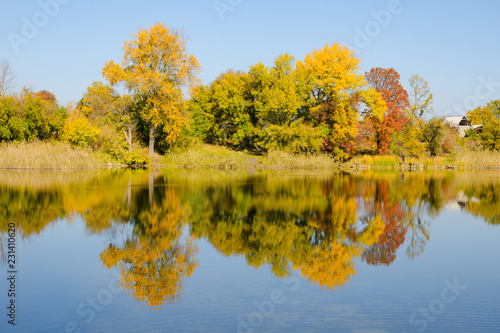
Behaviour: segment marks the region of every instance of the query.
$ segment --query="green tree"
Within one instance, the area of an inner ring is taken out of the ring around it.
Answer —
[[[210,85],[196,89],[191,105],[191,115],[193,119],[195,131],[201,134],[203,138],[209,142],[220,143],[241,148],[251,146],[256,130],[254,125],[255,121],[251,107],[251,101],[248,94],[248,74],[241,72],[236,72],[230,70],[218,76]]]
[[[275,60],[274,65],[270,70],[261,63],[251,67],[249,72],[252,88],[252,92],[256,116],[259,121],[259,125],[263,129],[270,125],[289,125],[292,121],[297,120],[300,109],[303,105],[307,95],[305,88],[305,81],[301,80],[300,73],[295,70],[294,62],[294,58],[288,54],[282,54]]]
[[[424,142],[426,142],[428,148],[431,156],[435,156],[441,153],[441,146],[446,133],[445,134],[445,130],[444,119],[440,118],[433,117],[423,126],[422,135]]]

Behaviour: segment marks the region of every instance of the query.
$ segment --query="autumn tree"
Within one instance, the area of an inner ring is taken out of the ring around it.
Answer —
[[[35,95],[37,96],[44,101],[49,104],[53,104],[57,103],[57,99],[56,99],[55,95],[50,92],[46,90],[40,90],[42,91],[38,91]]]
[[[262,129],[272,125],[288,125],[293,121],[297,119],[300,110],[307,96],[307,92],[305,89],[305,80],[301,80],[300,74],[295,69],[295,62],[294,58],[288,54],[281,54],[274,62],[274,66],[269,69],[260,63],[250,68],[249,75],[251,79],[252,91],[256,116]]]
[[[401,133],[397,135],[394,151],[399,155],[404,156],[421,156],[424,152],[425,148],[423,143],[421,142],[422,130],[424,122],[423,117],[428,114],[432,113],[432,107],[433,97],[428,84],[424,79],[417,74],[410,76],[409,82],[410,86],[409,95],[409,106],[406,110],[406,115],[408,120]]]
[[[401,86],[399,73],[392,68],[387,69],[379,68],[372,68],[370,71],[365,73],[365,78],[369,86],[381,94],[382,98],[386,103],[387,109],[380,121],[376,118],[369,117],[368,120],[372,123],[373,132],[378,153],[383,154],[388,154],[393,134],[401,132],[408,119],[405,114],[405,111],[409,105],[408,96],[408,92]]]
[[[149,125],[149,154],[153,158],[155,141],[158,131],[163,131],[167,142],[171,143],[175,142],[182,132],[182,127],[187,124],[187,116],[183,94],[184,88],[193,86],[196,80],[196,75],[200,67],[195,57],[188,54],[182,33],[174,29],[167,28],[162,24],[158,23],[147,29],[142,29],[134,35],[132,39],[124,43],[124,58],[120,65],[112,61],[106,63],[103,72],[104,77],[113,85],[123,83],[138,101],[140,117]]]
[[[495,120],[488,123],[485,127],[484,125],[483,131],[480,135],[481,140],[485,148],[491,150],[500,150],[500,121]]]
[[[423,125],[422,134],[423,141],[427,144],[431,156],[435,156],[441,152],[441,145],[445,135],[445,130],[444,119],[440,118],[433,117],[427,122]]]
[[[129,151],[132,151],[133,133],[137,125],[137,121],[132,110],[132,99],[130,95],[125,94],[121,95],[116,92],[114,88],[101,82],[97,81],[90,85],[78,104],[79,108],[86,117],[88,117],[92,124],[101,128],[104,132],[109,133],[107,136],[108,141],[117,141],[115,145],[124,139],[118,139],[122,132]]]
[[[316,152],[320,150],[324,139],[328,132],[326,126],[318,126],[314,127],[307,123],[300,115],[308,95],[305,72],[296,70],[294,58],[288,54],[282,54],[275,59],[273,68],[268,68],[261,63],[251,67],[249,73],[249,83],[251,87],[252,103],[260,131],[258,141],[258,146],[270,150],[283,150],[295,153],[305,153]]]
[[[210,85],[197,87],[194,91],[192,100],[190,102],[190,111],[193,125],[193,129],[200,137],[208,142],[224,144],[234,147],[242,147],[250,145],[255,133],[255,120],[251,106],[251,101],[248,95],[248,74],[240,71],[229,70],[224,73],[220,74]]]
[[[385,103],[377,92],[370,88],[366,89],[366,83],[362,75],[358,74],[360,60],[355,56],[354,51],[335,43],[306,55],[305,60],[297,62],[297,69],[305,75],[309,89],[309,98],[305,106],[305,117],[312,120],[314,125],[324,124],[330,131],[325,137],[324,149],[330,152],[339,159],[346,159],[354,153],[354,139],[357,135],[357,126],[359,115],[358,109],[362,101],[376,118],[380,118],[385,110]]]
[[[412,117],[416,117],[421,119],[426,114],[432,113],[433,109],[432,110],[433,96],[429,88],[428,82],[421,77],[417,74],[415,74],[410,77],[409,81],[410,87],[410,100],[409,111]]]
[[[472,110],[469,110],[466,115],[467,119],[474,125],[478,124],[482,124],[484,125],[490,122],[493,118],[493,116],[489,108],[488,108],[484,106],[480,106]]]

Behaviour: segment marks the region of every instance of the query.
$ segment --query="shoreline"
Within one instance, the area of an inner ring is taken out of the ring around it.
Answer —
[[[408,171],[414,172],[423,171],[434,171],[455,170],[459,171],[476,170],[488,170],[493,171],[500,170],[500,152],[470,151],[457,152],[454,156],[448,156],[409,158],[403,164],[401,158],[393,155],[379,156],[363,155],[357,156],[346,162],[339,162],[325,155],[320,154],[302,155],[296,155],[281,151],[271,151],[264,155],[260,155],[250,152],[234,151],[225,147],[205,144],[198,144],[184,151],[167,153],[166,155],[155,155],[152,163],[145,165],[129,165],[105,153],[87,148],[74,148],[67,144],[56,142],[30,142],[32,143],[0,144],[0,170],[86,170],[140,168],[156,169],[231,170],[313,170],[344,172],[354,172],[367,170]]]

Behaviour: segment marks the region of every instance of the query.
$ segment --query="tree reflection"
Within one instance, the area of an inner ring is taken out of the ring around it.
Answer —
[[[183,243],[181,241],[182,230],[188,213],[187,207],[183,206],[175,192],[171,189],[167,189],[163,194],[163,200],[159,203],[153,201],[152,206],[143,206],[137,208],[133,235],[120,247],[110,244],[106,250],[101,254],[101,259],[107,268],[118,266],[122,276],[121,284],[124,288],[128,289],[133,297],[139,302],[144,301],[147,305],[156,308],[162,304],[175,302],[178,298],[181,291],[184,278],[190,276],[198,264],[193,256],[197,250],[194,242],[190,239]],[[148,193],[148,200],[154,196],[150,185]]]
[[[390,265],[405,251],[408,258],[414,259],[423,253],[430,238],[431,220],[450,205],[458,202],[462,210],[496,225],[500,224],[500,183],[497,179],[476,174],[439,173],[383,174],[372,172],[357,174],[311,175],[291,175],[277,176],[272,173],[240,173],[168,171],[121,171],[69,174],[24,173],[0,171],[0,247],[5,255],[5,236],[9,223],[15,223],[18,233],[24,238],[39,234],[49,225],[61,220],[71,224],[81,218],[90,233],[109,233],[110,244],[100,255],[105,267],[118,267],[122,276],[122,285],[135,299],[155,308],[163,304],[177,301],[182,290],[182,283],[197,268],[195,239],[206,238],[223,256],[240,255],[245,257],[248,264],[257,268],[267,266],[277,277],[286,277],[294,270],[299,270],[306,280],[328,289],[335,289],[345,284],[356,271],[356,262],[360,259],[371,265]],[[189,234],[186,229],[189,220]]]
[[[372,182],[374,187],[372,195],[365,196],[365,213],[367,217],[379,216],[382,220],[384,224],[384,230],[379,239],[375,241],[373,245],[366,249],[361,258],[371,265],[381,265],[379,264],[390,265],[396,258],[396,253],[399,247],[404,243],[407,230],[403,222],[406,217],[407,212],[401,201],[397,201],[391,193],[395,192],[391,189],[391,185],[397,185],[397,182],[391,182],[387,179],[378,179]]]

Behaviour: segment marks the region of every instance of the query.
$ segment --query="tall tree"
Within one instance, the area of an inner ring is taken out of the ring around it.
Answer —
[[[406,114],[408,121],[404,127],[401,135],[398,135],[398,143],[395,149],[396,153],[403,156],[418,156],[422,155],[425,149],[424,145],[421,141],[423,127],[424,123],[423,118],[426,114],[430,114],[432,111],[433,96],[430,90],[428,83],[416,73],[410,77],[409,82],[410,85],[409,98],[410,105],[407,109]]]
[[[433,95],[430,91],[430,88],[427,81],[426,81],[416,73],[410,77],[409,81],[410,85],[410,101],[409,110],[414,117],[422,118],[424,115],[432,112]]]
[[[371,121],[378,153],[385,154],[389,152],[389,147],[391,143],[393,134],[401,132],[404,125],[408,120],[405,114],[405,111],[409,105],[408,96],[408,92],[401,86],[399,73],[392,68],[387,69],[379,68],[372,68],[370,71],[365,73],[365,78],[369,86],[381,94],[382,98],[386,103],[387,109],[380,121],[371,117],[367,120]]]
[[[325,139],[324,149],[333,153],[338,159],[345,159],[352,155],[354,148],[354,139],[357,134],[357,126],[359,115],[358,108],[360,102],[364,102],[376,118],[381,117],[385,108],[385,104],[378,93],[371,88],[366,89],[366,83],[362,75],[358,73],[360,59],[355,56],[354,51],[335,43],[306,55],[304,62],[297,62],[297,69],[305,74],[307,80],[306,84],[310,87],[310,97],[306,107],[305,116],[317,123],[326,125],[330,130]]]
[[[196,75],[200,67],[195,57],[187,53],[184,36],[179,31],[165,27],[163,24],[158,23],[147,29],[142,29],[134,35],[132,39],[124,43],[124,58],[120,65],[112,61],[106,63],[103,72],[104,77],[113,85],[123,82],[128,89],[139,101],[141,118],[149,125],[149,153],[152,158],[154,153],[155,138],[158,130],[165,132],[165,140],[169,143],[175,142],[182,132],[182,128],[187,122],[187,116],[183,94],[183,88],[192,87],[196,81]]]

